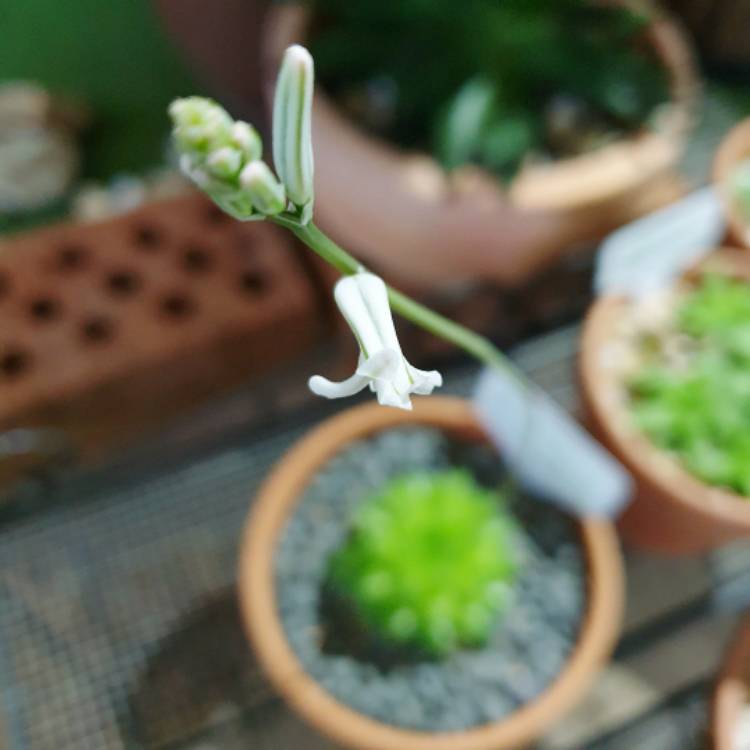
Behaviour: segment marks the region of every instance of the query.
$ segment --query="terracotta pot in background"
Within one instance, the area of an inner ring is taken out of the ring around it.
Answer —
[[[168,34],[176,41],[188,64],[198,75],[199,79],[210,85],[212,93],[231,109],[234,115],[251,121],[260,127],[264,125],[258,50],[265,2],[261,0],[152,0]]]
[[[743,220],[739,213],[728,188],[728,183],[733,171],[743,160],[750,159],[750,117],[737,124],[724,139],[718,150],[714,161],[713,172],[714,181],[720,190],[725,205],[729,227],[729,237],[731,241],[745,247],[750,247],[750,231],[747,220]]]
[[[591,308],[585,321],[580,348],[580,373],[582,396],[586,413],[594,433],[631,472],[636,482],[635,496],[618,523],[626,541],[652,551],[670,554],[692,554],[704,552],[741,537],[750,537],[750,502],[727,490],[706,485],[673,461],[665,461],[665,453],[632,426],[630,415],[619,398],[621,386],[618,372],[609,365],[607,347],[612,338],[629,302],[621,297],[601,297]],[[736,250],[718,250],[702,264],[750,281],[750,257]]]
[[[239,568],[239,594],[247,629],[261,665],[277,690],[304,719],[339,745],[358,750],[505,750],[527,746],[581,698],[610,652],[618,632],[623,604],[623,571],[616,538],[609,522],[588,520],[578,522],[588,565],[588,608],[575,649],[561,674],[539,697],[503,721],[462,732],[435,734],[405,730],[380,723],[338,702],[305,673],[286,638],[276,605],[274,562],[276,546],[286,522],[310,482],[325,463],[351,443],[387,429],[416,424],[431,426],[472,442],[485,439],[468,402],[454,398],[432,397],[416,400],[414,412],[384,408],[373,403],[353,408],[325,422],[302,440],[282,459],[259,492],[244,533]]]
[[[597,239],[615,227],[675,199],[682,189],[673,169],[683,151],[698,87],[690,46],[678,26],[660,13],[648,28],[648,36],[670,75],[672,99],[661,119],[660,132],[647,132],[585,155],[545,165],[525,167],[504,194],[495,177],[477,168],[465,168],[448,177],[431,157],[401,153],[391,145],[373,139],[347,120],[321,91],[316,94],[313,121],[316,162],[316,218],[340,242],[358,251],[366,260],[401,279],[423,284],[481,277],[507,284],[521,283],[569,248]],[[305,41],[308,13],[298,4],[271,7],[264,35],[263,67],[270,102],[281,53],[291,43]]]
[[[711,718],[711,727],[712,747],[716,750],[741,750],[735,742],[735,732],[743,709],[750,704],[750,618],[746,618],[739,627],[727,652],[716,684],[712,703]]]

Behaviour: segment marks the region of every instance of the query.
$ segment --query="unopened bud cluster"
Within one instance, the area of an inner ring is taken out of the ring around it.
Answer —
[[[246,122],[236,121],[219,105],[210,99],[195,96],[173,101],[169,111],[173,121],[175,142],[180,152],[180,163],[182,170],[220,205],[238,218],[258,218],[284,210],[286,203],[284,189],[262,161],[262,141],[256,130]],[[258,173],[263,175],[263,181],[259,182]]]
[[[310,131],[313,83],[313,62],[306,49],[294,45],[287,50],[280,70],[274,106],[274,161],[280,180],[262,160],[262,141],[257,131],[246,122],[236,121],[219,105],[211,99],[193,96],[174,101],[169,110],[173,122],[175,143],[179,151],[181,168],[192,181],[226,211],[239,219],[260,219],[287,211],[304,224],[311,218],[313,195],[313,163]]]

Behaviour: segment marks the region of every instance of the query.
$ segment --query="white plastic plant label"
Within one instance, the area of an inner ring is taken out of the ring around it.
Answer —
[[[678,275],[706,255],[720,243],[725,231],[725,222],[721,200],[714,187],[706,187],[667,207],[638,220],[612,233],[603,243],[600,249],[595,273],[594,287],[596,294],[621,294],[636,298],[654,292],[666,286]]]
[[[577,423],[570,415],[540,389],[505,372],[486,369],[480,377],[473,401],[476,413],[508,467],[524,488],[534,495],[557,504],[577,516],[612,517],[619,513],[630,498],[632,483],[627,471]]]

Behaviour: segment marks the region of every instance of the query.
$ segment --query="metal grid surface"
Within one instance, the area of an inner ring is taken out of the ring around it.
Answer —
[[[320,406],[299,411],[299,398],[285,404],[255,395],[224,404],[225,419],[206,420],[165,442],[148,444],[103,470],[86,476],[68,475],[54,482],[43,476],[20,492],[0,518],[0,749],[5,750],[207,750],[211,749],[320,750],[331,746],[302,725],[268,689],[255,666],[241,630],[233,590],[239,533],[255,489],[278,456],[300,435],[333,409]],[[690,750],[702,746],[708,689],[728,635],[750,592],[750,552],[741,546],[711,559],[671,562],[634,555],[628,556],[628,607],[624,634],[613,665],[605,671],[588,700],[540,744],[544,750]],[[571,372],[577,331],[569,329],[536,340],[518,351],[518,360],[536,381],[569,408],[575,408],[575,389]],[[682,168],[693,185],[704,182],[716,143],[738,114],[710,93],[702,124]],[[447,372],[448,391],[469,392],[475,371]]]
[[[239,533],[255,488],[281,453],[324,413],[318,407],[259,431],[248,428],[200,458],[185,458],[155,471],[139,472],[139,465],[125,463],[110,472],[61,480],[35,512],[5,521],[0,532],[0,745],[11,750],[68,750],[136,748],[253,748],[315,750],[330,746],[298,722],[270,692],[255,667],[241,631],[234,601],[233,586]],[[646,748],[664,750],[695,747],[692,738],[703,731],[705,688],[735,616],[718,613],[711,591],[719,582],[706,561],[693,561],[684,568],[636,556],[629,559],[630,610],[616,665],[604,674],[581,718],[574,715],[542,743],[544,748]],[[571,370],[577,331],[571,328],[540,339],[518,351],[518,360],[531,375],[569,408],[575,406]],[[667,679],[653,664],[672,664],[681,637],[685,642],[681,660],[694,662],[697,643],[704,650],[697,665]],[[451,391],[469,392],[475,371],[447,372]],[[735,557],[726,568],[737,592],[749,565]]]
[[[5,731],[9,748],[118,748],[126,746],[121,723],[131,693],[141,673],[162,642],[211,597],[233,585],[238,534],[254,490],[272,463],[299,434],[299,429],[239,442],[201,461],[173,468],[159,475],[107,485],[106,481],[71,481],[59,487],[50,509],[7,525],[0,535],[0,659]],[[201,633],[199,647],[214,648],[211,631]],[[184,705],[185,721],[196,707]]]

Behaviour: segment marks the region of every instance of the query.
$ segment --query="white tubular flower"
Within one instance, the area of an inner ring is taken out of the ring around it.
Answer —
[[[285,187],[288,197],[295,205],[303,210],[303,214],[309,221],[313,199],[313,157],[311,131],[311,116],[314,75],[313,61],[309,52],[302,46],[294,45],[286,50],[278,76],[275,94],[273,117],[273,154],[276,171]]]
[[[379,404],[410,410],[412,406],[410,394],[428,395],[437,387],[442,386],[442,376],[436,371],[423,371],[415,368],[404,358],[396,333],[389,305],[386,286],[380,278],[370,273],[361,272],[341,279],[336,285],[334,295],[338,306],[360,345],[360,356],[356,373],[346,380],[336,383],[318,375],[311,377],[308,384],[314,394],[328,398],[335,398],[351,396],[368,386],[376,393]]]
[[[256,209],[265,215],[273,215],[282,212],[286,205],[286,198],[284,186],[278,181],[265,163],[261,161],[254,161],[247,165],[243,170],[240,176],[240,182]]]

